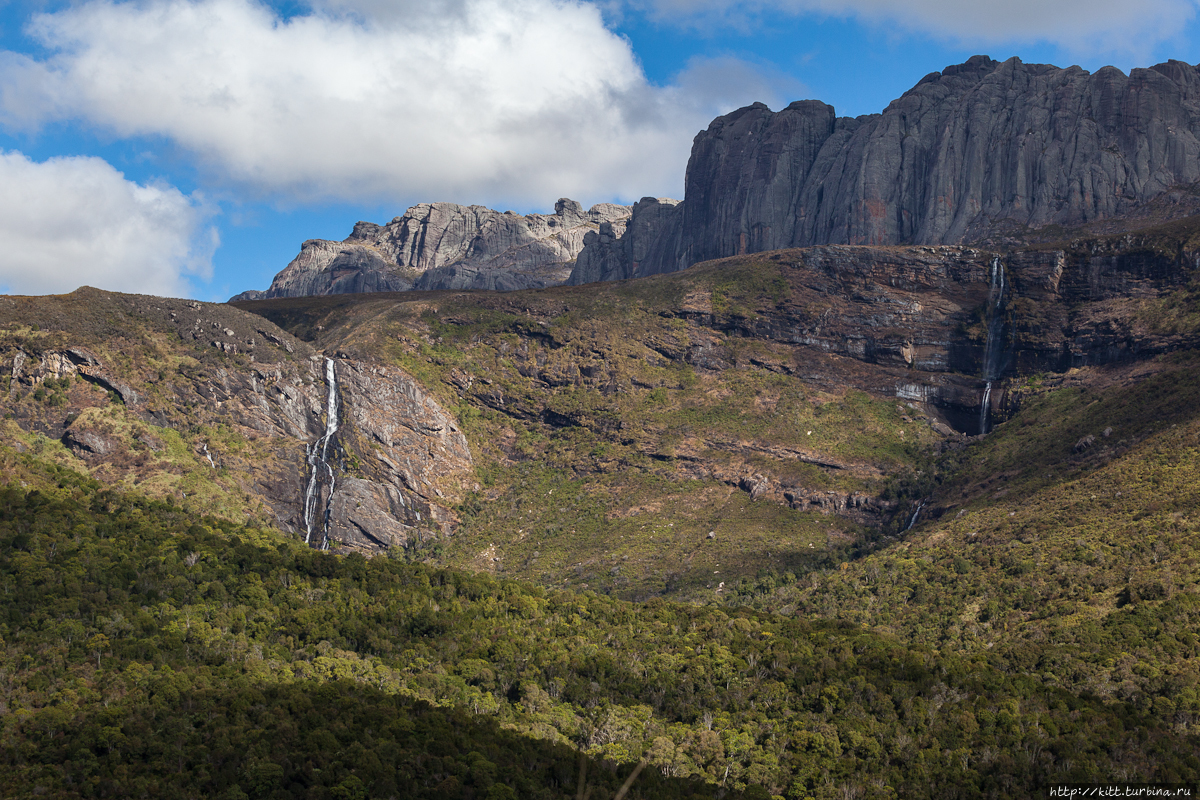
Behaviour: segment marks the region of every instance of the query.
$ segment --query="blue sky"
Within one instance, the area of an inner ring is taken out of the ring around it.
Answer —
[[[878,111],[924,76],[978,53],[1095,70],[1109,63],[1125,70],[1166,60],[1200,61],[1196,0],[1086,0],[986,2],[959,0],[334,0],[266,5],[250,0],[151,0],[68,3],[37,0],[0,1],[0,291],[31,294],[70,291],[80,285],[220,300],[248,288],[265,288],[308,238],[343,238],[358,218],[384,223],[415,202],[444,200],[526,212],[549,210],[560,195],[584,202],[631,202],[645,195],[680,197],[691,138],[714,116],[757,100],[777,109],[795,99],[821,98],[849,117]]]

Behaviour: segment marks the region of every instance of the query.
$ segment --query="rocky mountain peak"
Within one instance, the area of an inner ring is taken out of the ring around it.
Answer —
[[[448,289],[476,289],[509,290],[549,286],[566,282],[587,233],[598,231],[601,225],[616,226],[619,235],[631,213],[630,207],[602,202],[587,210],[577,201],[561,197],[555,204],[553,214],[518,214],[511,211],[501,212],[482,206],[440,202],[416,204],[384,226],[360,220],[345,241],[310,240],[303,243],[300,254],[276,276],[269,290],[245,292],[232,299],[239,300],[365,292]]]
[[[343,241],[348,242],[371,241],[377,238],[383,226],[371,222],[363,221],[357,221],[350,235]]]
[[[1175,61],[1125,73],[1109,66],[1095,72],[979,56],[927,76],[878,114],[838,119],[832,106],[815,100],[798,101],[775,113],[759,102],[719,117],[696,137],[685,176],[685,200],[669,213],[639,203],[622,237],[591,237],[579,258],[570,282],[627,278],[677,270],[701,261],[747,253],[821,244],[982,244],[1003,248],[1039,239],[1039,232],[1094,225],[1134,214],[1143,225],[1193,212],[1198,205],[1190,189],[1200,180],[1200,74],[1195,67]]]
[[[555,216],[562,217],[582,218],[584,215],[584,210],[581,204],[568,198],[560,198],[555,204]]]

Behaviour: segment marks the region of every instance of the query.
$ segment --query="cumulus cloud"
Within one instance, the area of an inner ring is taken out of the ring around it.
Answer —
[[[142,185],[129,181],[103,159],[92,157],[65,157],[35,163],[19,152],[0,152],[0,240],[5,244],[0,254],[0,292],[22,294],[68,293],[84,283],[104,289],[177,296],[188,292],[188,275],[207,279],[211,270],[211,256],[217,244],[214,231],[204,225],[207,214],[201,203],[170,186]]]
[[[1183,25],[1196,15],[1197,0],[1059,0],[1048,2],[1038,0],[626,0],[633,7],[649,11],[660,18],[710,24],[714,22],[746,24],[780,12],[796,14],[814,13],[897,24],[910,30],[982,45],[1010,42],[1046,41],[1080,52],[1126,53],[1145,50],[1178,34]]]
[[[0,57],[0,118],[11,128],[32,129],[48,121],[74,119],[101,126],[119,136],[164,136],[194,154],[218,179],[270,195],[309,199],[462,199],[543,205],[562,194],[587,199],[678,192],[692,136],[716,114],[760,98],[771,81],[761,77],[718,92],[649,85],[628,41],[607,29],[596,6],[577,0],[397,0],[321,0],[309,13],[285,19],[255,0],[151,0],[124,4],[99,0],[35,18],[30,30],[50,54],[42,58],[9,52]]]

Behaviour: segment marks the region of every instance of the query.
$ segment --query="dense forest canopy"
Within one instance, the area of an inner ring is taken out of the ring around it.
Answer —
[[[913,646],[856,625],[802,621],[743,609],[705,608],[659,601],[642,604],[435,569],[390,558],[333,557],[258,529],[192,516],[172,504],[116,493],[79,474],[6,452],[4,473],[16,479],[0,493],[0,577],[5,591],[2,779],[25,796],[418,797],[563,797],[575,791],[577,748],[595,761],[584,780],[610,796],[640,758],[649,761],[632,797],[688,797],[735,790],[750,796],[831,797],[847,785],[860,797],[1007,797],[1053,783],[1128,779],[1189,780],[1200,766],[1190,735],[1134,707],[1051,688],[1021,670]]]

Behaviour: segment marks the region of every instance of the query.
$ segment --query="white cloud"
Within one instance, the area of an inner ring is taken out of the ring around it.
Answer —
[[[188,292],[187,275],[207,278],[211,272],[211,257],[216,245],[215,231],[204,226],[206,212],[200,203],[170,186],[142,185],[129,181],[103,159],[92,157],[54,158],[38,164],[19,152],[0,152],[0,292],[21,294],[69,293],[83,284],[111,290],[179,296]]]
[[[780,71],[777,67],[765,64],[752,64],[742,59],[726,56],[696,57],[689,60],[685,69],[676,76],[673,90],[688,98],[689,104],[728,110],[756,101],[762,102],[775,109],[785,106],[792,101],[807,96],[809,90],[801,81]],[[708,119],[696,129],[707,127]]]
[[[586,200],[679,192],[691,138],[717,114],[760,98],[770,81],[763,78],[717,93],[649,86],[628,42],[605,28],[599,9],[581,0],[398,0],[323,0],[312,13],[284,20],[255,0],[160,0],[120,3],[101,0],[35,18],[31,31],[52,54],[42,60],[9,52],[0,57],[0,119],[11,128],[33,128],[50,120],[77,119],[123,136],[165,136],[196,155],[216,179],[259,192],[304,201],[335,198],[358,201],[414,198],[544,205],[563,194]]]
[[[1196,15],[1197,0],[1055,0],[1049,3],[1044,0],[626,0],[633,7],[649,11],[661,19],[671,19],[703,24],[750,24],[781,12],[795,14],[814,13],[898,25],[905,29],[978,45],[1036,41],[1054,43],[1074,52],[1123,54],[1148,51],[1156,44],[1177,36],[1182,26]]]

